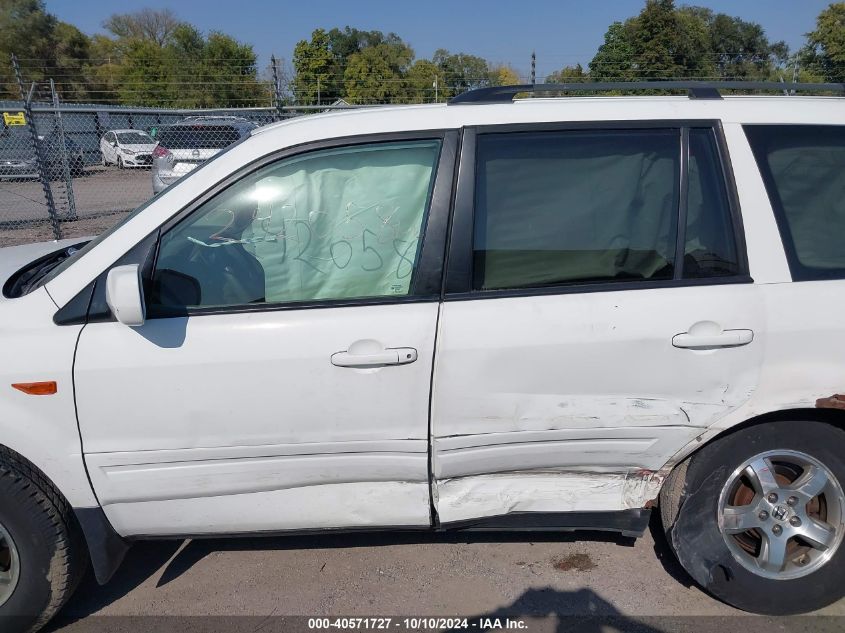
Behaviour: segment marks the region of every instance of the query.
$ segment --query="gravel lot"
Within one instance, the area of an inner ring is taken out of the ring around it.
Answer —
[[[99,588],[89,575],[50,630],[71,633],[86,631],[275,631],[308,630],[306,620],[289,621],[279,616],[483,616],[524,618],[529,631],[744,631],[841,631],[845,622],[845,600],[822,611],[829,617],[767,618],[747,616],[716,601],[693,585],[668,552],[661,535],[648,533],[637,541],[608,533],[585,532],[572,534],[370,534],[148,542],[135,545],[111,584]]]
[[[153,195],[150,172],[146,169],[119,170],[115,167],[92,166],[86,168],[84,176],[73,179],[73,190],[78,220],[61,222],[63,237],[85,236],[100,233]],[[0,246],[6,246],[54,239],[41,183],[37,181],[0,180]],[[64,181],[50,183],[60,218],[65,218],[68,210],[68,197]]]

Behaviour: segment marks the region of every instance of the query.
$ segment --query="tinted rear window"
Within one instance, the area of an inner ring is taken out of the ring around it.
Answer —
[[[236,127],[222,125],[220,126],[205,125],[201,126],[187,126],[173,127],[160,131],[158,138],[161,145],[169,149],[221,149],[239,140],[246,132],[240,133]]]
[[[845,126],[785,125],[749,125],[745,130],[767,188],[786,250],[793,278],[799,280],[845,278],[845,170]]]
[[[480,135],[478,139],[474,239],[473,289],[481,290],[534,287],[581,282],[669,279],[673,278],[678,216],[680,135],[678,130],[574,131]]]

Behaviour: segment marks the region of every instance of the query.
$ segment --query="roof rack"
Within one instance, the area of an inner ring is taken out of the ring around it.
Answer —
[[[720,90],[767,90],[782,91],[786,94],[793,92],[828,92],[845,93],[845,83],[790,83],[755,81],[718,81],[714,82],[692,81],[627,81],[623,82],[586,82],[543,84],[529,84],[487,87],[468,91],[458,95],[449,100],[449,105],[468,104],[505,103],[512,101],[518,93],[571,92],[593,92],[653,90],[686,90],[690,99],[721,99]]]

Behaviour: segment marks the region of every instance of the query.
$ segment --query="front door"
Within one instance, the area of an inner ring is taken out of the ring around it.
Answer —
[[[632,127],[468,131],[460,172],[476,174],[459,194],[450,252],[446,301],[441,312],[432,407],[433,456],[438,518],[445,524],[514,513],[601,512],[641,507],[657,493],[651,473],[708,427],[747,401],[757,384],[764,337],[761,298],[747,274],[735,206],[731,203],[714,128],[705,124]]]
[[[430,521],[428,474],[428,407],[442,258],[455,138],[437,134],[422,138],[396,138],[288,154],[251,171],[162,230],[154,265],[146,281],[147,322],[134,329],[112,321],[88,323],[81,334],[75,365],[76,396],[85,457],[96,493],[114,527],[122,534],[177,534],[361,526],[428,526]]]

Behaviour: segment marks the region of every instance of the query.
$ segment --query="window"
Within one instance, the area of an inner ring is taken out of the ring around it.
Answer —
[[[751,125],[744,128],[766,185],[786,250],[793,278],[799,280],[845,278],[845,182],[845,126],[787,125]]]
[[[691,128],[689,135],[689,178],[687,202],[687,221],[685,235],[685,251],[683,273],[684,278],[704,278],[736,275],[739,271],[737,249],[730,209],[725,184],[713,131],[708,128]]]
[[[377,297],[396,297],[410,294],[441,142],[427,140],[374,144],[318,151],[275,162],[254,172],[205,203],[162,237],[153,277],[151,306],[164,309]]]
[[[241,132],[235,127],[222,125],[184,125],[182,126],[174,126],[160,131],[158,138],[161,145],[168,149],[219,149],[224,148],[237,141],[243,136],[248,135],[248,129]]]
[[[676,248],[680,171],[680,131],[676,129],[563,131],[478,135],[477,160],[473,246],[473,287],[478,290],[537,287],[579,282],[673,279]]]

